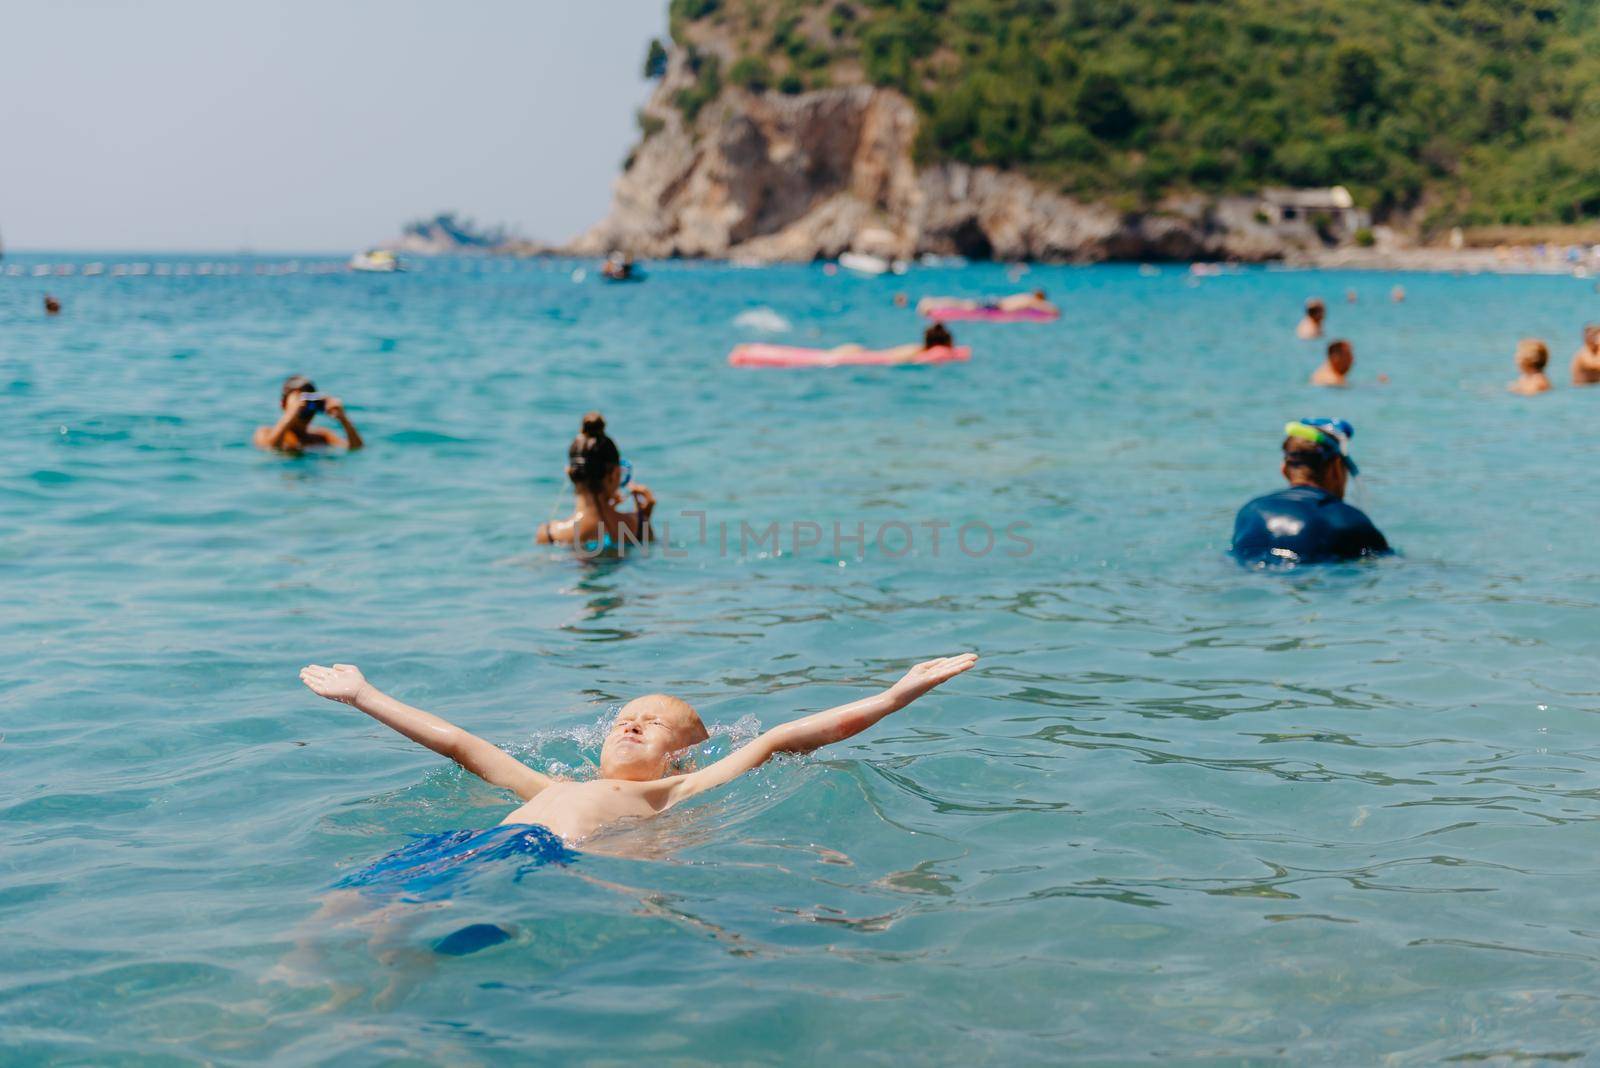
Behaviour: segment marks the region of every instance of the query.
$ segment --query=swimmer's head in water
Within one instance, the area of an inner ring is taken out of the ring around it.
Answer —
[[[673,758],[683,750],[707,740],[709,735],[702,721],[692,706],[678,698],[662,694],[651,694],[630,701],[619,711],[608,732],[600,756],[601,777],[634,781],[649,781],[674,773]]]
[[[1526,338],[1519,341],[1515,357],[1518,368],[1525,373],[1535,373],[1543,371],[1547,365],[1549,357],[1548,346],[1540,339]]]
[[[1306,315],[1314,321],[1321,322],[1325,316],[1326,310],[1324,302],[1318,298],[1309,298],[1305,304],[1305,309]]]
[[[1583,331],[1583,340],[1585,345],[1591,349],[1600,348],[1600,324],[1594,323],[1589,323],[1584,326]]]
[[[281,387],[280,400],[280,407],[286,407],[289,394],[296,392],[316,392],[316,387],[310,379],[302,375],[292,375],[285,379]]]
[[[599,412],[589,412],[583,418],[580,431],[569,447],[568,477],[574,485],[598,494],[618,487],[610,484],[614,480],[620,480],[620,455],[616,445],[605,432],[605,420]]]
[[[953,336],[944,324],[935,322],[925,330],[923,342],[925,348],[948,347],[953,346]]]
[[[1033,295],[1037,300],[1042,301],[1047,300],[1046,292],[1042,289],[1036,289],[1033,293]]]
[[[1307,418],[1286,424],[1283,445],[1285,475],[1293,480],[1290,472],[1295,470],[1327,489],[1341,496],[1348,476],[1359,475],[1359,469],[1349,452],[1349,443],[1354,433],[1353,426],[1346,420],[1325,418]]]
[[[1340,375],[1348,374],[1354,363],[1353,347],[1349,341],[1344,339],[1339,339],[1331,342],[1327,348],[1327,360],[1330,367]]]

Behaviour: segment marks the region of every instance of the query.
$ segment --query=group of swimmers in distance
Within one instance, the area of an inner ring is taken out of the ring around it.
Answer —
[[[1517,376],[1506,388],[1514,394],[1529,396],[1549,391],[1552,387],[1547,371],[1549,347],[1541,338],[1524,338],[1519,341],[1514,356]],[[1571,359],[1571,381],[1574,386],[1600,385],[1600,324],[1587,324],[1583,330],[1582,343]],[[1349,384],[1349,374],[1354,362],[1353,348],[1348,340],[1337,339],[1328,343],[1325,361],[1312,372],[1311,384],[1321,386],[1344,386]],[[1316,297],[1306,300],[1304,314],[1296,328],[1296,336],[1304,341],[1323,337],[1327,311],[1325,303]],[[1397,286],[1392,292],[1392,298],[1397,302],[1404,300],[1404,290]],[[1380,381],[1387,381],[1386,376],[1379,375]],[[1346,298],[1354,303],[1353,293]]]
[[[1515,355],[1518,376],[1506,388],[1514,394],[1529,396],[1549,391],[1553,387],[1546,372],[1549,359],[1549,348],[1543,340],[1535,338],[1525,338],[1519,341]],[[1587,386],[1600,384],[1600,324],[1590,323],[1583,328],[1582,343],[1573,356],[1570,364],[1571,382],[1574,386]]]
[[[569,447],[566,474],[574,489],[574,512],[567,519],[543,523],[536,530],[536,543],[572,545],[593,552],[629,544],[643,545],[654,539],[650,520],[656,501],[650,488],[632,481],[632,467],[606,432],[604,419],[598,411],[585,414],[579,431]],[[339,399],[318,392],[314,383],[304,375],[290,375],[280,386],[280,417],[271,425],[258,426],[251,441],[260,449],[298,455],[310,448],[360,450],[365,442]],[[339,422],[343,435],[311,424],[318,414],[325,414]],[[634,509],[624,513],[619,506],[630,500]]]
[[[1310,375],[1310,385],[1326,387],[1344,387],[1350,384],[1349,376],[1355,361],[1353,346],[1349,340],[1341,338],[1328,342],[1324,361]],[[1326,307],[1322,299],[1312,298],[1306,301],[1304,315],[1296,327],[1296,336],[1302,340],[1314,340],[1322,337],[1326,318]],[[1397,286],[1392,293],[1392,299],[1399,303],[1405,298],[1403,289]],[[1379,374],[1378,381],[1388,382],[1387,374]],[[1346,298],[1354,303],[1353,290]]]
[[[1285,425],[1280,472],[1288,484],[1287,488],[1250,500],[1236,515],[1231,553],[1240,563],[1257,567],[1282,567],[1385,555],[1393,552],[1384,536],[1364,513],[1343,500],[1351,477],[1359,471],[1348,450],[1355,429],[1343,419],[1305,418]],[[1324,360],[1313,371],[1308,382],[1315,387],[1348,387],[1354,362],[1353,344],[1342,338],[1328,342]],[[1309,298],[1295,332],[1302,341],[1322,338],[1328,309],[1321,299]],[[1397,303],[1404,300],[1404,290],[1396,285],[1390,298]],[[1346,292],[1346,302],[1356,303],[1354,290]],[[1378,375],[1379,382],[1387,382],[1387,375]]]
[[[1525,338],[1519,341],[1515,354],[1515,359],[1518,375],[1506,388],[1514,394],[1529,396],[1549,391],[1553,387],[1546,372],[1549,359],[1549,348],[1542,339]],[[1583,330],[1582,343],[1571,359],[1571,381],[1574,386],[1600,385],[1600,324],[1587,324]]]
[[[1290,486],[1247,503],[1236,516],[1232,554],[1243,563],[1260,566],[1323,562],[1391,553],[1387,540],[1364,513],[1343,501],[1348,481],[1358,470],[1348,451],[1353,428],[1344,420],[1304,419],[1286,425],[1281,472]],[[1507,386],[1511,393],[1534,396],[1552,389],[1547,373],[1549,348],[1541,339],[1525,338],[1519,342],[1514,356],[1519,376]],[[1339,387],[1348,385],[1354,361],[1353,346],[1345,339],[1329,342],[1325,360],[1311,373],[1311,385]],[[1582,344],[1571,360],[1571,375],[1574,386],[1600,384],[1600,323],[1585,325]],[[1323,300],[1309,298],[1295,334],[1304,341],[1322,337],[1327,311]],[[1404,299],[1404,291],[1397,286],[1390,296],[1397,302]]]

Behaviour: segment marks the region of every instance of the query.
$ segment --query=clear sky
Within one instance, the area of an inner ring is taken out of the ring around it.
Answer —
[[[411,218],[451,209],[542,241],[568,239],[604,215],[621,161],[635,138],[634,113],[650,91],[640,72],[648,39],[665,34],[667,0],[257,0],[0,0],[0,235],[9,249],[347,251],[392,237]]]

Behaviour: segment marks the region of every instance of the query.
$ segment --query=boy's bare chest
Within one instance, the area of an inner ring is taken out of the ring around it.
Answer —
[[[558,782],[548,787],[511,814],[504,823],[539,823],[565,838],[585,837],[618,818],[653,816],[657,811],[635,784],[605,780],[587,782]]]

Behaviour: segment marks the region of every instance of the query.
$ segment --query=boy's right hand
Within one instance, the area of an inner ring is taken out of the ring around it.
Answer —
[[[331,668],[313,664],[301,669],[300,676],[302,682],[315,693],[326,698],[353,705],[362,688],[368,684],[357,666],[346,664],[336,664]]]
[[[954,656],[932,660],[918,664],[908,671],[905,676],[890,688],[889,693],[902,703],[910,703],[937,686],[974,666],[978,659],[976,653],[964,653]]]

